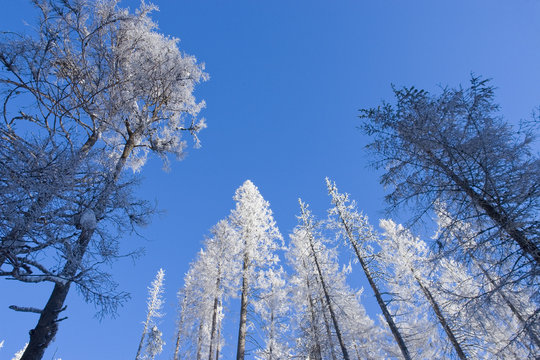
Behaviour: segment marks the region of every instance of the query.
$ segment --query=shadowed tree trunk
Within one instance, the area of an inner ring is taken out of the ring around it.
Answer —
[[[248,295],[249,286],[248,285],[248,270],[249,260],[248,255],[246,250],[243,257],[243,269],[242,290],[241,299],[240,320],[238,338],[237,352],[236,359],[239,360],[243,360],[245,355],[246,332],[247,330],[247,317]]]
[[[350,359],[345,345],[342,336],[334,310],[332,305],[330,296],[328,291],[327,286],[322,273],[314,246],[313,241],[312,234],[309,232],[307,233],[310,243],[310,247],[312,252],[312,256],[314,260],[316,267],[320,283],[322,287],[324,294],[326,302],[326,306],[328,307],[333,325],[339,342],[343,357],[343,359],[348,360]],[[305,216],[305,210],[303,205],[301,202],[301,207],[302,215]],[[304,224],[307,226],[309,224]]]

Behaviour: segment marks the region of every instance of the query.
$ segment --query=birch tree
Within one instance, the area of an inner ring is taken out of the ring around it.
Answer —
[[[177,46],[178,40],[160,35],[148,14],[156,7],[144,5],[134,14],[119,8],[114,0],[100,2],[41,0],[35,2],[40,18],[36,36],[3,34],[0,45],[0,61],[4,67],[0,80],[4,97],[3,116],[5,133],[16,133],[18,123],[28,123],[38,137],[58,139],[67,154],[69,167],[61,181],[36,189],[24,211],[3,229],[1,266],[8,260],[12,269],[1,273],[25,281],[51,281],[55,286],[44,309],[31,308],[41,316],[31,333],[29,344],[22,359],[40,359],[57,332],[59,317],[72,282],[80,287],[87,300],[113,304],[119,299],[99,287],[110,277],[106,273],[87,271],[93,269],[106,258],[117,254],[117,236],[110,233],[111,228],[105,224],[107,220],[130,227],[141,223],[149,213],[140,202],[132,198],[124,169],[140,170],[150,152],[157,154],[167,162],[168,154],[183,156],[186,145],[180,134],[187,131],[194,136],[194,144],[198,145],[197,132],[206,125],[197,120],[197,114],[204,104],[196,102],[192,94],[195,85],[206,78],[202,68],[193,57],[181,54]],[[43,216],[52,212],[46,208],[56,204],[55,199],[75,198],[73,211],[63,213],[64,233],[46,232],[39,238],[26,238],[40,222],[53,221]],[[48,268],[47,262],[36,262],[40,255],[26,256],[44,249],[58,253],[63,262]],[[77,175],[93,169],[90,178],[77,182]],[[65,184],[79,184],[72,193],[64,191]],[[18,106],[22,102],[29,106]]]

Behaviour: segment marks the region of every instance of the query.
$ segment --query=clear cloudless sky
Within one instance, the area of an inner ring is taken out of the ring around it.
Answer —
[[[540,104],[540,0],[495,1],[487,0],[417,1],[317,0],[271,1],[249,0],[154,0],[161,10],[153,15],[163,33],[180,38],[180,48],[205,63],[211,80],[198,86],[196,94],[208,104],[202,113],[209,126],[201,133],[202,149],[191,149],[183,161],[173,163],[169,172],[162,172],[159,160],[150,161],[143,170],[139,196],[157,203],[163,214],[154,217],[151,224],[140,231],[144,238],[126,233],[122,242],[124,249],[146,248],[145,256],[134,262],[127,258],[114,264],[111,270],[122,288],[133,296],[114,319],[96,320],[94,306],[83,303],[74,288],[67,299],[66,321],[61,322],[58,335],[47,351],[44,359],[61,358],[65,360],[134,359],[146,310],[147,287],[161,266],[166,272],[166,314],[160,325],[167,345],[160,358],[167,359],[172,355],[177,290],[182,286],[182,279],[210,227],[227,215],[234,205],[232,198],[235,189],[250,178],[270,203],[280,230],[286,239],[296,222],[298,196],[310,204],[315,214],[324,218],[329,202],[324,183],[325,175],[334,179],[340,189],[351,194],[375,225],[384,214],[384,190],[378,183],[378,173],[367,167],[369,157],[362,148],[369,140],[356,129],[358,109],[379,105],[383,99],[392,101],[391,86],[415,86],[437,93],[439,85],[466,86],[471,73],[493,79],[503,116],[514,122],[528,117]],[[0,340],[5,340],[0,359],[8,359],[24,345],[37,320],[36,314],[14,312],[8,309],[9,304],[39,307],[44,305],[51,287],[19,284],[0,278]],[[36,16],[29,1],[0,0],[0,30],[20,30],[35,22]],[[236,332],[226,334],[226,358],[232,358]],[[375,314],[370,291],[364,295],[370,314]],[[136,8],[138,1],[121,1],[120,6]],[[236,322],[238,309],[231,307],[228,311]],[[357,267],[352,274],[362,277]]]

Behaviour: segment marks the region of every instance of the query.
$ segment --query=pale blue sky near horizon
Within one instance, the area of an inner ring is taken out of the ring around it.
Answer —
[[[113,265],[111,270],[121,289],[130,292],[132,297],[114,319],[95,320],[93,306],[82,302],[73,288],[67,300],[66,320],[61,322],[56,341],[51,344],[44,359],[60,358],[64,360],[127,359],[135,357],[146,309],[147,287],[161,266],[166,272],[166,315],[161,324],[167,346],[159,359],[168,359],[173,352],[176,293],[188,268],[210,227],[226,216],[234,206],[232,195],[244,180],[251,179],[271,206],[278,226],[286,240],[296,222],[298,196],[309,203],[315,215],[324,218],[330,205],[324,182],[326,176],[336,181],[340,190],[350,193],[375,226],[384,215],[384,190],[378,183],[378,174],[367,166],[370,159],[362,147],[370,140],[357,130],[359,109],[378,105],[384,100],[393,102],[391,86],[413,86],[437,93],[439,86],[467,86],[471,73],[492,79],[502,114],[511,122],[527,118],[540,104],[540,0],[499,1],[479,0],[429,1],[321,1],[192,0],[176,1],[154,0],[161,10],[153,15],[163,33],[180,38],[180,49],[205,63],[211,79],[197,87],[196,96],[208,104],[201,114],[207,120],[208,128],[201,132],[202,149],[191,149],[184,160],[172,163],[170,172],[162,172],[159,160],[153,159],[142,169],[139,196],[157,203],[163,214],[155,216],[151,224],[140,230],[145,239],[127,233],[122,241],[124,249],[146,247],[146,254],[135,262],[124,258]],[[5,340],[0,359],[9,359],[27,340],[29,331],[37,321],[36,314],[16,313],[6,307],[12,304],[39,307],[45,304],[50,286],[25,285],[0,278],[0,340]],[[0,31],[24,29],[23,20],[33,25],[35,16],[29,1],[0,0]],[[234,332],[225,336],[229,354],[236,345]],[[371,315],[376,313],[367,288],[364,297]],[[230,309],[232,323],[236,322],[238,311],[232,302]],[[138,7],[138,1],[120,1],[120,6]],[[354,268],[353,276],[363,278],[359,268]]]

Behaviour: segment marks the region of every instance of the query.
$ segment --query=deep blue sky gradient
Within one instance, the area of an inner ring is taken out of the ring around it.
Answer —
[[[208,102],[203,114],[209,127],[201,133],[202,149],[190,149],[187,159],[172,164],[170,173],[162,172],[159,160],[151,160],[143,170],[139,196],[158,203],[164,214],[154,218],[151,225],[141,230],[146,240],[126,233],[123,243],[125,249],[146,247],[146,255],[134,263],[126,258],[113,265],[113,272],[121,287],[132,294],[132,299],[119,313],[116,319],[95,320],[93,307],[82,302],[74,290],[68,298],[67,320],[61,323],[57,338],[44,358],[60,357],[65,360],[114,359],[134,358],[145,314],[146,289],[160,266],[166,270],[166,315],[161,325],[167,346],[161,358],[166,359],[172,352],[176,300],[175,294],[182,284],[182,278],[210,227],[228,214],[233,205],[232,196],[245,179],[251,179],[270,203],[278,225],[285,239],[295,225],[299,197],[310,204],[315,214],[323,218],[329,205],[324,182],[325,175],[334,179],[342,191],[349,192],[376,225],[384,210],[384,191],[378,183],[378,174],[367,166],[369,159],[362,148],[369,140],[356,129],[358,109],[378,105],[384,99],[392,101],[391,85],[414,86],[436,92],[439,85],[466,85],[471,72],[493,79],[503,115],[513,122],[528,117],[540,103],[540,0],[371,1],[261,1],[255,0],[185,1],[155,1],[162,11],[153,14],[162,32],[180,38],[180,48],[204,62],[211,79],[197,88],[197,97]],[[9,359],[27,340],[27,331],[36,325],[37,315],[16,313],[6,308],[11,304],[40,307],[45,303],[50,286],[23,285],[0,279],[0,338],[6,341],[0,357]],[[23,19],[32,25],[35,15],[28,1],[0,0],[0,30],[24,29]],[[226,335],[227,355],[235,345],[234,332]],[[232,321],[236,321],[238,311],[233,305],[230,310]],[[137,1],[123,1],[122,5],[136,8]],[[365,290],[366,303],[372,304],[370,292]],[[360,268],[353,272],[361,278]],[[368,305],[373,315],[376,307]]]

